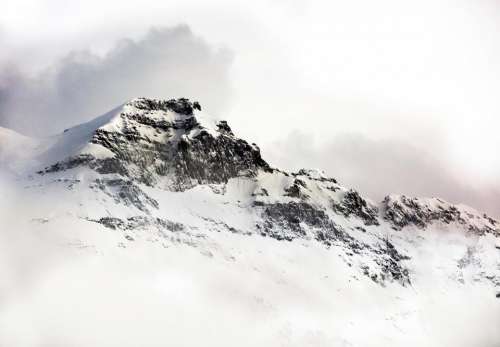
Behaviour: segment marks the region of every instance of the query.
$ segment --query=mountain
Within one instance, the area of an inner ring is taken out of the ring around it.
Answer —
[[[378,204],[318,170],[283,171],[264,161],[258,146],[237,137],[227,122],[210,117],[201,110],[200,104],[187,99],[161,100],[137,98],[89,122],[44,139],[30,139],[6,129],[0,129],[0,167],[8,173],[3,180],[4,196],[0,203],[5,241],[20,240],[7,251],[8,263],[18,264],[19,253],[30,253],[23,243],[38,245],[26,265],[48,258],[57,275],[28,296],[28,308],[12,299],[0,319],[0,337],[5,336],[6,345],[22,344],[129,345],[164,345],[191,345],[404,346],[497,346],[500,342],[500,247],[500,222],[467,206],[452,204],[438,198],[418,198],[391,194]],[[107,330],[90,336],[75,329],[81,321],[94,327],[107,326]],[[54,309],[53,323],[27,324],[22,317],[42,317]],[[19,283],[19,279],[6,268],[2,271],[5,282]],[[147,318],[143,321],[117,314],[138,313]],[[11,284],[5,295],[17,292],[17,285]],[[77,307],[74,313],[60,308]],[[69,291],[79,297],[65,297]],[[65,323],[63,331],[54,327]],[[82,277],[90,280],[82,285]]]

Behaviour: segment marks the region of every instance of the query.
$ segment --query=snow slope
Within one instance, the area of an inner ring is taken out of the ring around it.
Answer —
[[[36,141],[20,134],[12,130],[0,127],[0,169],[15,172],[19,170],[33,156],[33,152],[37,145]]]
[[[451,204],[442,200],[391,195],[377,204],[314,169],[291,173],[273,168],[261,157],[258,147],[236,137],[227,123],[205,115],[198,104],[185,99],[163,101],[137,98],[90,122],[75,127],[49,139],[38,140],[24,169],[14,177],[0,178],[1,263],[0,268],[0,345],[154,346],[159,345],[206,346],[500,346],[500,297],[500,222],[469,207]],[[5,168],[15,162],[27,162],[28,158],[1,156]],[[18,136],[2,135],[13,149],[18,141],[33,141]]]

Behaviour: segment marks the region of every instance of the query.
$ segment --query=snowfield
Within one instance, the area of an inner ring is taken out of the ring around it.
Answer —
[[[200,106],[185,99],[163,101],[140,98],[131,101],[98,118],[47,139],[29,139],[6,129],[0,129],[0,346],[465,346],[493,347],[500,345],[500,222],[467,206],[455,205],[436,198],[414,198],[392,194],[378,204],[315,169],[291,173],[273,168],[261,158],[258,147],[236,137],[228,125],[204,114]]]

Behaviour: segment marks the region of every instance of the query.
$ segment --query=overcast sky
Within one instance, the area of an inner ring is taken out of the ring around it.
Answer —
[[[28,134],[45,135],[97,116],[133,96],[177,97],[184,96],[199,100],[206,110],[228,120],[237,134],[260,145],[266,157],[274,164],[292,168],[311,166],[322,168],[345,184],[356,187],[377,200],[389,192],[441,196],[456,202],[461,201],[499,215],[500,138],[498,131],[500,124],[500,7],[495,0],[474,0],[288,1],[191,1],[120,1],[6,0],[0,13],[0,124]]]

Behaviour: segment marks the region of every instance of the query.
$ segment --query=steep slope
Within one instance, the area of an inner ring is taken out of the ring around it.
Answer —
[[[273,168],[262,158],[258,147],[237,137],[226,122],[216,120],[203,113],[200,104],[184,99],[166,101],[140,98],[131,101],[90,122],[71,128],[56,136],[38,141],[31,160],[15,183],[22,186],[22,193],[16,192],[11,196],[22,196],[22,226],[41,235],[59,235],[64,246],[79,253],[116,257],[130,266],[131,259],[140,259],[144,267],[161,268],[167,261],[172,267],[178,258],[191,265],[174,265],[185,270],[196,272],[198,268],[217,275],[217,280],[231,287],[245,299],[254,296],[262,300],[241,310],[277,310],[283,314],[279,319],[267,313],[259,318],[280,326],[261,341],[249,339],[248,346],[262,343],[267,345],[288,344],[275,336],[287,323],[301,334],[292,341],[298,345],[448,345],[456,342],[452,330],[446,333],[419,321],[419,316],[435,320],[431,302],[451,300],[442,309],[450,309],[456,301],[473,297],[471,304],[481,306],[481,314],[464,317],[461,323],[482,314],[498,321],[500,312],[497,294],[500,290],[500,222],[465,206],[451,204],[442,200],[390,195],[380,203],[375,203],[316,170],[302,170],[292,173]],[[473,331],[465,342],[479,339],[484,346],[500,341],[500,335],[485,326],[484,336]],[[253,282],[263,284],[246,293],[234,283]],[[305,321],[295,320],[285,313],[296,308],[303,311]],[[307,301],[317,298],[318,311],[307,312]],[[308,339],[315,323],[319,326],[320,337]],[[196,284],[205,289],[208,279],[196,276]],[[219,319],[228,313],[208,305]],[[371,330],[367,327],[378,318],[384,320]],[[366,337],[357,336],[356,329],[368,330]],[[191,255],[186,249],[196,250],[202,257]],[[290,296],[281,306],[279,295]],[[255,318],[251,315],[242,319],[246,324]],[[341,332],[329,331],[329,325],[339,328]],[[430,329],[437,334],[424,337]],[[213,265],[203,264],[208,259],[213,259]],[[355,329],[345,322],[354,321]],[[381,328],[387,331],[377,338]]]

